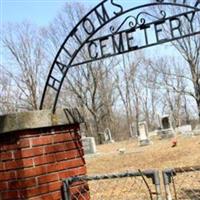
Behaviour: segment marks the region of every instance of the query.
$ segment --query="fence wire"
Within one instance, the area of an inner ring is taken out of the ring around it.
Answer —
[[[97,176],[91,176],[73,177],[64,181],[64,192],[65,200],[200,200],[200,166],[195,166],[193,167],[187,167],[168,169],[162,171],[164,187],[164,191],[161,191],[160,177],[158,171],[154,170],[130,172],[118,174],[101,175]]]
[[[160,185],[158,173],[155,171],[147,171],[143,172],[139,171],[137,172],[133,172],[121,174],[114,174],[98,176],[82,177],[76,177],[69,179],[65,180],[65,199],[68,200],[127,200],[158,200],[160,195]]]
[[[167,199],[168,200],[200,200],[200,166],[196,166],[198,167],[190,167],[176,168],[163,171],[164,182],[165,184],[165,188]]]

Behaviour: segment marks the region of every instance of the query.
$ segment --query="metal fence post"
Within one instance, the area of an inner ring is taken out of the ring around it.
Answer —
[[[170,189],[170,185],[172,182],[172,177],[175,176],[176,176],[176,174],[174,170],[172,169],[167,169],[163,171],[162,172],[164,185],[165,189],[166,199],[168,200],[172,200],[172,197]]]
[[[66,179],[63,181],[63,185],[64,195],[65,200],[70,200],[71,199],[70,196],[69,187],[71,180],[72,179]]]
[[[145,174],[147,178],[151,178],[152,179],[152,183],[156,186],[155,187],[156,192],[152,194],[156,194],[157,198],[157,200],[162,200],[161,191],[161,187],[160,180],[159,171],[150,170],[148,171],[147,171],[143,174]]]
[[[160,176],[158,171],[155,171],[154,176],[155,185],[156,189],[157,196],[157,200],[162,200],[161,190],[160,177]]]

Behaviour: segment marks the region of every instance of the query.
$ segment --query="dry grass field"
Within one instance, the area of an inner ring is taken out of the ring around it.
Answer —
[[[88,156],[86,158],[88,174],[99,174],[129,171],[141,169],[157,169],[162,170],[166,168],[182,167],[189,166],[193,166],[200,165],[200,136],[188,137],[178,136],[177,139],[178,145],[174,148],[171,147],[172,139],[165,139],[161,140],[157,138],[152,139],[152,144],[148,146],[140,147],[137,141],[132,139],[128,141],[121,142],[117,142],[112,144],[106,144],[97,146],[98,153],[96,155]],[[124,153],[120,153],[118,149],[123,149],[126,151]]]
[[[154,137],[151,144],[152,145],[140,147],[137,141],[132,139],[128,141],[118,142],[111,144],[99,145],[97,148],[98,153],[94,155],[85,156],[86,159],[88,175],[107,174],[131,171],[154,169],[161,171],[167,168],[183,167],[196,166],[200,166],[200,136],[189,137],[177,136],[177,146],[172,149],[172,139],[161,139]],[[91,200],[156,200],[158,199],[155,186],[152,182],[152,180],[145,177],[145,180],[148,186],[147,187],[141,175],[138,177],[130,177],[113,179],[95,180],[88,182]],[[171,183],[170,186],[170,191],[171,199],[186,200],[200,200],[200,175],[199,171],[193,171],[188,173],[178,174],[173,178],[175,186]],[[166,200],[166,196],[163,183],[161,180],[161,193],[158,193]]]

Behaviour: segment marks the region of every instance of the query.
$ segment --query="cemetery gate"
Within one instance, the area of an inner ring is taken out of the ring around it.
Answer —
[[[200,26],[198,26],[198,16],[200,12],[200,0],[155,0],[150,3],[131,8],[129,8],[128,4],[117,3],[117,0],[104,0],[100,3],[81,19],[65,39],[58,52],[54,60],[48,75],[41,101],[40,109],[43,109],[45,104],[48,102],[53,110],[55,112],[58,99],[62,85],[67,74],[71,68],[86,64],[91,62],[134,51],[177,40],[182,38],[196,35],[200,33]],[[169,15],[167,11],[174,8],[172,7],[180,7],[179,12],[174,15]],[[103,29],[105,35],[99,37],[98,32]],[[162,34],[166,28],[169,32],[169,35],[165,36]],[[81,52],[83,51],[87,52],[87,57],[81,57]],[[183,31],[183,26],[190,27],[185,31]],[[154,12],[154,8],[159,9],[158,13]],[[80,37],[80,33],[82,30],[85,34]],[[52,98],[47,98],[49,94]],[[92,20],[96,18],[96,22]]]
[[[118,55],[173,41],[200,34],[200,27],[198,23],[198,17],[200,13],[200,0],[154,0],[149,3],[130,8],[130,4],[120,3],[120,0],[103,0],[79,21],[63,42],[54,60],[49,73],[44,90],[41,102],[40,109],[44,108],[48,101],[54,113],[55,112],[60,92],[65,78],[70,69],[74,67]],[[160,177],[158,171],[151,170],[149,171],[138,171],[121,174],[114,174],[89,177],[73,177],[64,181],[64,194],[66,200],[85,199],[93,198],[102,200],[111,199],[120,199],[120,194],[125,194],[128,199],[146,200],[147,199],[161,199],[161,190]],[[180,184],[183,182],[178,180],[178,176],[184,180],[183,176],[192,173],[186,177],[199,177],[199,167],[186,168],[163,170],[164,188],[167,200],[176,199],[200,199],[199,182],[195,183],[192,191],[186,183],[183,190],[177,187],[176,179]],[[172,15],[167,12],[174,7],[180,7],[179,12]],[[81,57],[81,51],[87,52],[87,57]],[[163,33],[166,28],[170,34],[164,37]],[[116,186],[110,183],[112,179],[117,180]],[[185,24],[189,27],[186,31],[182,31]],[[98,34],[100,30],[103,30],[104,36]],[[80,37],[80,32],[84,32],[84,36]],[[91,184],[97,188],[92,190]],[[111,187],[108,192],[104,191],[109,187]],[[117,186],[121,189],[116,190]],[[104,185],[102,182],[108,182]],[[154,12],[156,8],[158,12]],[[92,19],[96,19],[95,23]]]

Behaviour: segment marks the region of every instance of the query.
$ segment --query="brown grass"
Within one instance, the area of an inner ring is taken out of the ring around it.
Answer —
[[[152,140],[153,144],[143,147],[139,147],[137,140],[132,140],[110,144],[101,145],[97,146],[98,153],[95,155],[86,157],[87,166],[88,174],[100,174],[109,173],[130,171],[134,171],[140,169],[157,169],[162,170],[166,168],[182,167],[189,166],[200,165],[200,136],[192,137],[185,137],[179,136],[177,140],[179,144],[174,148],[170,147],[172,143],[170,139],[159,140],[157,137]],[[118,149],[125,148],[125,153],[123,154],[119,153]]]

